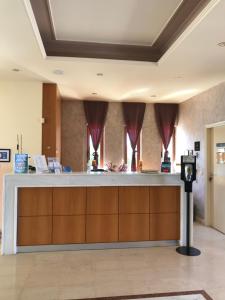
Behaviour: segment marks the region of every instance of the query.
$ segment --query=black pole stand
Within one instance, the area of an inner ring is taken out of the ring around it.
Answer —
[[[186,246],[182,246],[177,248],[176,251],[180,254],[188,256],[199,256],[201,254],[200,250],[199,250],[195,248],[190,246],[190,192],[187,192],[187,218],[186,223],[187,221],[186,234]]]

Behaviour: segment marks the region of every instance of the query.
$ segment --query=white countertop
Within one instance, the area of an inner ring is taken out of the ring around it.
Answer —
[[[15,187],[24,186],[38,187],[51,186],[107,186],[146,185],[183,185],[183,183],[180,179],[180,174],[176,173],[149,173],[127,172],[74,172],[76,173],[46,174],[29,173],[27,174],[6,174],[4,177],[4,183],[6,190],[13,186]]]
[[[83,175],[87,176],[94,175],[104,175],[109,176],[107,175],[120,176],[127,176],[139,175],[143,176],[150,175],[171,176],[178,176],[181,174],[179,173],[172,173],[152,172],[112,172],[108,171],[104,172],[94,172],[88,171],[90,172],[86,172],[82,171],[84,172],[64,172],[59,174],[49,173],[23,173],[25,174],[9,173],[5,174],[5,176],[25,176],[29,175],[36,176],[78,176]]]

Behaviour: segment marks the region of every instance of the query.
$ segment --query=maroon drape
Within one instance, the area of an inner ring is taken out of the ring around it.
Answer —
[[[97,151],[99,146],[103,131],[107,113],[108,107],[108,102],[98,101],[84,101],[84,108],[87,124],[91,137],[93,145],[95,151],[93,155],[95,160],[98,166],[98,155]]]
[[[126,127],[129,138],[131,143],[132,151],[133,149],[131,167],[131,171],[136,171],[136,164],[135,151],[140,133],[142,127],[144,116],[146,104],[144,103],[124,103],[126,102],[122,103],[123,107],[123,114]]]
[[[165,150],[164,161],[168,161],[168,149],[167,151],[172,136],[174,131],[174,127],[178,113],[178,104],[162,104],[156,103],[158,104],[154,104],[156,122]]]

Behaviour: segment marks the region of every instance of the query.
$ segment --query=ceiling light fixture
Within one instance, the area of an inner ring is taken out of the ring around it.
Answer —
[[[13,72],[20,72],[21,70],[17,68],[12,69]]]
[[[149,97],[153,98],[157,97],[157,95],[152,95]]]
[[[217,44],[217,45],[221,47],[225,47],[225,42],[221,42]]]
[[[63,75],[64,74],[63,70],[59,69],[55,69],[54,71],[53,69],[53,73],[56,75]]]
[[[98,73],[95,75],[99,76],[103,76],[103,73]]]
[[[97,93],[95,92],[93,92],[92,95],[97,95]]]

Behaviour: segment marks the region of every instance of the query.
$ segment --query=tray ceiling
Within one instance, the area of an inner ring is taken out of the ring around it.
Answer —
[[[99,0],[68,0],[64,1],[60,0],[30,0],[33,11],[47,56],[76,57],[127,60],[146,61],[157,62],[185,30],[195,19],[211,0],[136,0],[115,0],[111,1]]]
[[[151,46],[165,27],[171,17],[183,0],[134,0],[116,0],[112,1],[98,0],[69,0],[65,1],[59,0],[49,0],[49,4],[55,35],[57,40],[76,41],[104,43],[123,44]]]
[[[117,60],[74,57],[74,50],[79,48],[82,55],[93,55],[93,48],[73,41],[66,41],[66,53],[59,52],[64,41],[57,40],[54,35],[54,24],[52,25],[53,31],[44,31],[50,20],[48,16],[43,23],[39,23],[39,31],[35,20],[30,0],[17,1],[13,0],[0,0],[0,19],[2,26],[0,26],[1,45],[0,50],[0,80],[51,82],[57,83],[61,94],[64,99],[83,99],[111,101],[160,102],[181,102],[225,80],[224,66],[225,62],[225,48],[217,45],[224,41],[225,17],[224,19],[225,0],[211,0],[201,12],[197,6],[198,14],[189,25],[184,22],[183,26],[187,28],[181,33],[180,26],[176,27],[180,33],[179,37],[166,52],[157,63],[141,61],[118,60],[118,56],[122,57],[121,52],[113,53]],[[108,51],[94,53],[100,58],[100,53],[110,56]],[[39,10],[43,22],[43,16],[48,9]],[[41,0],[35,0],[35,4],[49,4]],[[187,5],[193,4],[192,0],[186,2]],[[69,0],[59,0],[64,4]],[[105,2],[113,2],[117,0],[105,0]],[[62,56],[68,53],[73,57]],[[118,50],[125,46],[120,44]],[[11,71],[18,68],[19,72]],[[169,40],[174,41],[173,35]],[[196,10],[192,15],[196,16]],[[102,48],[95,46],[98,50]],[[180,22],[178,17],[176,22]],[[46,51],[43,46],[47,46]],[[130,45],[126,45],[130,50]]]

